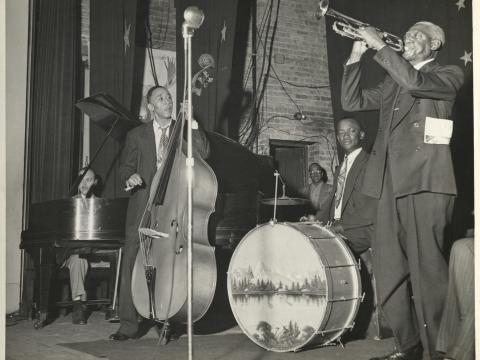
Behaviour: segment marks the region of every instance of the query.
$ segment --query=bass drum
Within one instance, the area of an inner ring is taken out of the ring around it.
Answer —
[[[306,347],[326,345],[336,340],[347,330],[352,328],[362,298],[361,282],[357,264],[352,253],[346,244],[336,233],[317,223],[266,223],[252,230],[242,239],[232,256],[228,272],[228,294],[231,307],[238,324],[246,335],[258,345],[268,350],[279,352],[296,351]]]

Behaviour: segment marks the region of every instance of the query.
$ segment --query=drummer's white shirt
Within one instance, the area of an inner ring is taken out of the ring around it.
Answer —
[[[345,157],[344,162],[346,158],[347,160],[347,166],[344,185],[342,191],[342,197],[338,207],[335,207],[334,216],[334,220],[339,220],[341,217],[342,208],[343,204],[343,194],[345,190],[345,186],[347,181],[349,172],[357,156],[358,156],[362,149],[362,147],[360,147]],[[343,161],[341,165],[342,167],[343,163]]]

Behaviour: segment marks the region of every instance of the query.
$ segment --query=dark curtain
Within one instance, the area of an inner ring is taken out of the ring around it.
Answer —
[[[90,2],[90,79],[90,93],[106,92],[111,95],[127,109],[131,109],[135,53],[136,13],[137,0],[96,0]],[[116,140],[109,138],[99,154],[92,167],[101,178],[103,186],[102,197],[113,198],[126,195],[123,189],[124,184],[120,183],[118,172],[120,154],[123,145]],[[99,147],[106,134],[98,127],[93,124],[90,128],[90,153],[92,157]]]
[[[334,9],[349,16],[401,37],[417,21],[430,21],[442,27],[446,35],[446,45],[439,53],[438,62],[442,64],[456,64],[464,70],[466,81],[457,98],[452,117],[454,121],[454,133],[451,145],[459,194],[457,199],[454,217],[454,237],[462,236],[466,227],[473,225],[470,213],[473,208],[473,103],[472,62],[466,62],[460,58],[472,51],[472,13],[470,1],[460,2],[441,0],[367,0],[363,1],[337,0],[332,3]],[[333,20],[327,16],[327,41],[329,68],[332,97],[332,103],[335,121],[347,115],[340,107],[340,86],[344,62],[349,56],[353,40],[337,35],[331,28]],[[370,148],[374,141],[378,122],[378,111],[349,114],[362,122],[367,132],[366,147]],[[373,86],[382,80],[385,74],[379,65],[371,59],[372,53],[363,60],[365,66],[363,86]],[[339,147],[339,157],[343,156]]]
[[[76,0],[37,0],[33,6],[34,26],[32,40],[32,58],[31,113],[29,133],[30,145],[29,153],[30,165],[30,201],[33,203],[69,197],[69,188],[78,170],[79,148],[79,115],[74,106],[79,97],[81,56],[80,51],[80,2]],[[18,121],[22,119],[9,119]]]
[[[192,76],[201,69],[198,63],[200,55],[209,54],[214,58],[215,66],[210,73],[213,80],[202,92],[200,96],[193,95],[193,102],[194,116],[207,130],[217,131],[228,136],[228,112],[223,108],[231,93],[232,67],[232,55],[234,51],[238,0],[176,0],[177,53],[177,98],[181,103],[183,96],[183,70],[185,61],[183,48],[184,40],[182,36],[181,26],[184,20],[183,15],[185,8],[195,5],[202,9],[205,15],[205,19],[201,27],[195,31],[192,41]]]

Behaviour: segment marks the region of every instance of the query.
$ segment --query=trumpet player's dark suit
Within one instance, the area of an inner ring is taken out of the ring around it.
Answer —
[[[444,231],[450,220],[456,188],[449,145],[424,143],[426,116],[436,119],[450,119],[452,107],[456,96],[463,83],[463,73],[458,66],[441,66],[433,60],[417,70],[408,62],[386,45],[376,53],[373,59],[389,73],[380,85],[371,89],[362,89],[360,85],[361,62],[345,65],[342,86],[342,106],[347,111],[380,109],[380,121],[375,143],[366,167],[363,189],[364,194],[379,199],[374,239],[372,243],[374,271],[377,277],[379,304],[394,333],[398,348],[403,352],[421,341],[426,359],[435,357],[435,344],[447,287],[448,267],[443,253],[444,241]]]
[[[354,161],[346,177],[341,206],[341,219],[336,223],[342,227],[350,245],[355,252],[360,253],[366,250],[370,247],[370,241],[373,230],[373,221],[375,216],[376,204],[376,200],[362,193],[362,186],[365,172],[365,168],[369,157],[368,153],[362,149]],[[335,212],[335,194],[333,191],[326,204],[327,212],[318,211],[317,218],[322,222],[333,221]],[[341,165],[335,169],[333,184],[333,189],[336,189]]]

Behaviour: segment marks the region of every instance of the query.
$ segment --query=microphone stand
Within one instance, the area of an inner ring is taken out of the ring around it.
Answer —
[[[193,321],[192,317],[193,309],[193,259],[192,242],[193,220],[193,180],[194,172],[193,168],[194,164],[192,142],[192,100],[191,57],[191,39],[194,32],[194,28],[185,23],[182,26],[182,33],[184,40],[184,52],[186,60],[187,72],[187,155],[186,162],[187,184],[187,213],[188,215],[187,238],[187,314],[188,356],[189,360],[193,360]]]

